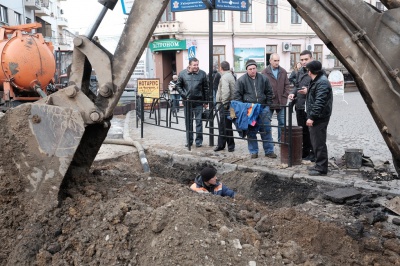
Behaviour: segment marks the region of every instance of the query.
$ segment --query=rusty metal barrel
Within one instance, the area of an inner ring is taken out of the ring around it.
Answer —
[[[292,159],[292,165],[300,165],[302,160],[302,144],[303,140],[302,127],[300,126],[292,126],[292,134],[291,138],[292,142],[292,147],[291,151]],[[281,151],[281,163],[285,164],[289,164],[289,145],[287,144],[282,144],[280,145]],[[287,127],[282,130],[281,141],[289,143],[289,127]]]

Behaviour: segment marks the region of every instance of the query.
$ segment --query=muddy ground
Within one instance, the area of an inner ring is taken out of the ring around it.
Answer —
[[[400,265],[399,229],[386,219],[388,211],[374,201],[387,195],[363,193],[363,197],[343,204],[335,204],[324,199],[323,192],[334,189],[313,183],[284,180],[250,171],[225,173],[219,176],[220,180],[239,194],[235,199],[194,193],[187,188],[204,165],[195,166],[175,165],[168,159],[152,156],[150,151],[148,156],[152,173],[143,175],[137,154],[126,155],[113,160],[96,162],[88,175],[67,184],[58,207],[43,214],[37,213],[18,196],[24,186],[15,181],[20,180],[15,171],[0,174],[0,265],[210,265]]]

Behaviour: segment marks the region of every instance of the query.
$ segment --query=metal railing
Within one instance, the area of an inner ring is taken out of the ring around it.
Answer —
[[[228,138],[233,138],[226,133],[229,129],[221,125],[221,114],[230,115],[230,108],[226,109],[224,105],[217,103],[215,106],[209,101],[180,100],[183,104],[182,108],[184,112],[178,112],[173,106],[172,100],[165,96],[159,98],[145,97],[142,95],[136,95],[136,127],[138,128],[140,123],[141,135],[142,139],[144,136],[144,124],[167,128],[187,133],[186,134],[186,143],[190,144],[189,139],[189,133],[197,133],[188,126],[195,123],[199,119],[193,118],[193,110],[194,106],[203,106],[201,121],[204,126],[202,134],[214,137],[222,136]],[[292,140],[292,123],[293,103],[287,105],[278,107],[284,112],[284,124],[280,126],[271,124],[267,125],[272,128],[280,128],[282,133],[282,137],[281,141],[267,141],[257,139],[257,142],[268,142],[276,144],[288,146],[288,166],[291,167],[293,163],[292,152],[293,145]],[[231,128],[234,134],[233,139],[245,140],[249,140],[248,136],[243,136],[237,125],[234,118],[232,121],[235,126]],[[204,108],[204,106],[214,106],[210,109]],[[215,121],[217,126],[220,125],[219,128],[213,126]],[[191,145],[188,145],[188,150],[191,150]],[[265,134],[263,131],[256,134]],[[261,108],[265,108],[265,105],[261,105]],[[257,126],[265,126],[262,123]],[[219,133],[213,134],[214,130]],[[206,133],[204,129],[209,129]],[[269,119],[272,119],[270,115]]]

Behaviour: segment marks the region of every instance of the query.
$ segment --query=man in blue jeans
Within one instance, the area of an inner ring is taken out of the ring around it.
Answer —
[[[262,72],[268,79],[270,83],[273,90],[273,103],[271,107],[271,116],[275,111],[277,115],[278,125],[278,141],[281,141],[281,130],[284,126],[286,113],[285,107],[287,104],[290,87],[287,71],[279,65],[280,59],[279,54],[273,53],[270,58],[270,65],[265,68]]]
[[[199,69],[199,61],[196,57],[189,60],[189,66],[180,72],[177,81],[176,87],[181,96],[184,101],[185,123],[187,132],[189,137],[188,142],[186,145],[188,147],[193,145],[193,120],[196,120],[196,137],[195,141],[196,147],[201,147],[203,142],[203,135],[202,118],[203,106],[207,106],[206,102],[208,99],[209,92],[208,79],[206,73],[202,70]]]
[[[246,69],[247,73],[238,79],[235,86],[234,100],[246,103],[262,104],[260,112],[258,116],[256,125],[252,126],[249,126],[247,134],[248,140],[248,148],[252,158],[258,158],[258,152],[257,131],[260,132],[261,139],[263,140],[263,147],[265,156],[271,158],[277,158],[277,156],[274,152],[274,146],[271,131],[270,109],[269,107],[272,103],[273,92],[270,84],[266,76],[257,73],[257,66],[254,60],[251,59],[246,62]]]

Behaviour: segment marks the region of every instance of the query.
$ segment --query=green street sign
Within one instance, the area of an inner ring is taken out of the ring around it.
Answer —
[[[149,47],[152,52],[160,51],[173,50],[186,50],[186,40],[179,40],[181,41],[174,39],[162,39],[160,40],[156,40],[152,42],[150,42]]]

